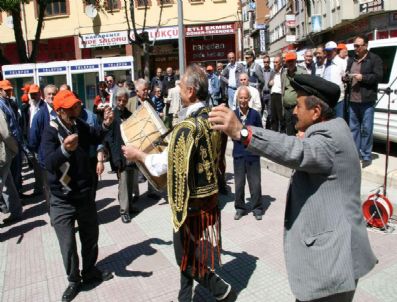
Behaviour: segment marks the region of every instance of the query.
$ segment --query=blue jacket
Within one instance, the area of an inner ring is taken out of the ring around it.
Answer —
[[[218,105],[221,98],[221,91],[220,82],[217,76],[213,73],[210,75],[208,75],[209,87],[209,91],[211,91],[210,98],[211,96],[210,105]]]
[[[237,141],[233,140],[234,147],[233,148],[233,157],[235,160],[238,159],[244,159],[249,162],[258,161],[259,161],[260,156],[254,154],[248,151],[242,143],[241,141]],[[245,122],[245,126],[249,126],[249,125],[257,127],[263,127],[260,115],[257,111],[251,108],[249,108],[248,114],[247,118]],[[234,111],[239,120],[241,121],[239,108],[238,108]]]
[[[35,115],[32,121],[32,124],[28,133],[29,134],[28,139],[28,146],[29,150],[37,154],[38,154],[38,160],[40,165],[44,168],[44,156],[42,148],[40,145],[42,136],[45,128],[48,127],[51,118],[54,118],[55,118],[57,113],[53,112],[51,117],[49,111],[45,102],[43,102],[40,106],[38,111]]]

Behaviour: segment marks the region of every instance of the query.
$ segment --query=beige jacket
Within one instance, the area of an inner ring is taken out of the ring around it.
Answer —
[[[18,144],[15,138],[11,136],[8,125],[6,119],[5,115],[0,109],[0,167],[2,167],[7,163],[12,160],[12,159],[18,152]]]

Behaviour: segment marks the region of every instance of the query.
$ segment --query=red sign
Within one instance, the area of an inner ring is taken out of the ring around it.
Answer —
[[[233,34],[235,33],[234,24],[216,24],[214,25],[208,25],[190,26],[186,26],[186,28],[185,32],[186,37],[198,36],[219,35],[226,35]]]
[[[227,53],[235,50],[235,43],[234,36],[227,36],[225,37],[219,37],[215,39],[211,40],[197,39],[186,39],[186,57],[188,63],[204,61],[223,60],[227,59]]]

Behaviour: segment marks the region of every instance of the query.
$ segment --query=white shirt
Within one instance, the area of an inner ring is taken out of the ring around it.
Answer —
[[[342,80],[343,75],[344,77],[345,70],[342,62],[338,60],[335,60],[336,56],[332,61],[328,61],[324,70],[323,77],[324,79],[334,83],[340,87],[341,94],[340,95],[339,101],[343,100],[344,98],[344,84]]]
[[[281,69],[280,72],[276,72],[273,79],[273,86],[271,88],[271,94],[274,93],[282,94],[281,85]]]
[[[228,85],[229,87],[233,87],[235,88],[237,86],[236,81],[236,76],[235,72],[236,68],[236,64],[232,65],[229,65],[229,72]]]
[[[248,105],[251,108],[261,113],[262,106],[259,92],[257,88],[250,86],[246,86],[249,88],[251,97],[249,102]],[[237,109],[236,108],[237,102],[237,96],[240,89],[241,88],[238,88],[234,96],[233,105],[233,110]]]
[[[315,67],[316,67],[315,75],[321,77],[323,77],[324,72],[325,68],[325,63],[324,63],[320,66],[318,66],[317,63]]]
[[[145,159],[144,163],[150,174],[156,177],[166,173],[168,168],[168,148],[161,153],[159,154],[148,154]],[[206,105],[202,102],[197,102],[185,108],[186,110],[186,118],[194,112],[205,106]]]
[[[30,105],[29,109],[30,113],[29,118],[29,129],[32,125],[32,122],[35,114],[37,113],[39,109],[39,105],[41,100],[40,99],[37,103],[35,100],[31,99],[30,99],[29,103]]]

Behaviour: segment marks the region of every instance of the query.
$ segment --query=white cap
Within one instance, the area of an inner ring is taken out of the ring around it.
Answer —
[[[337,44],[333,41],[330,41],[326,43],[324,48],[326,51],[329,50],[333,50],[337,48]]]

